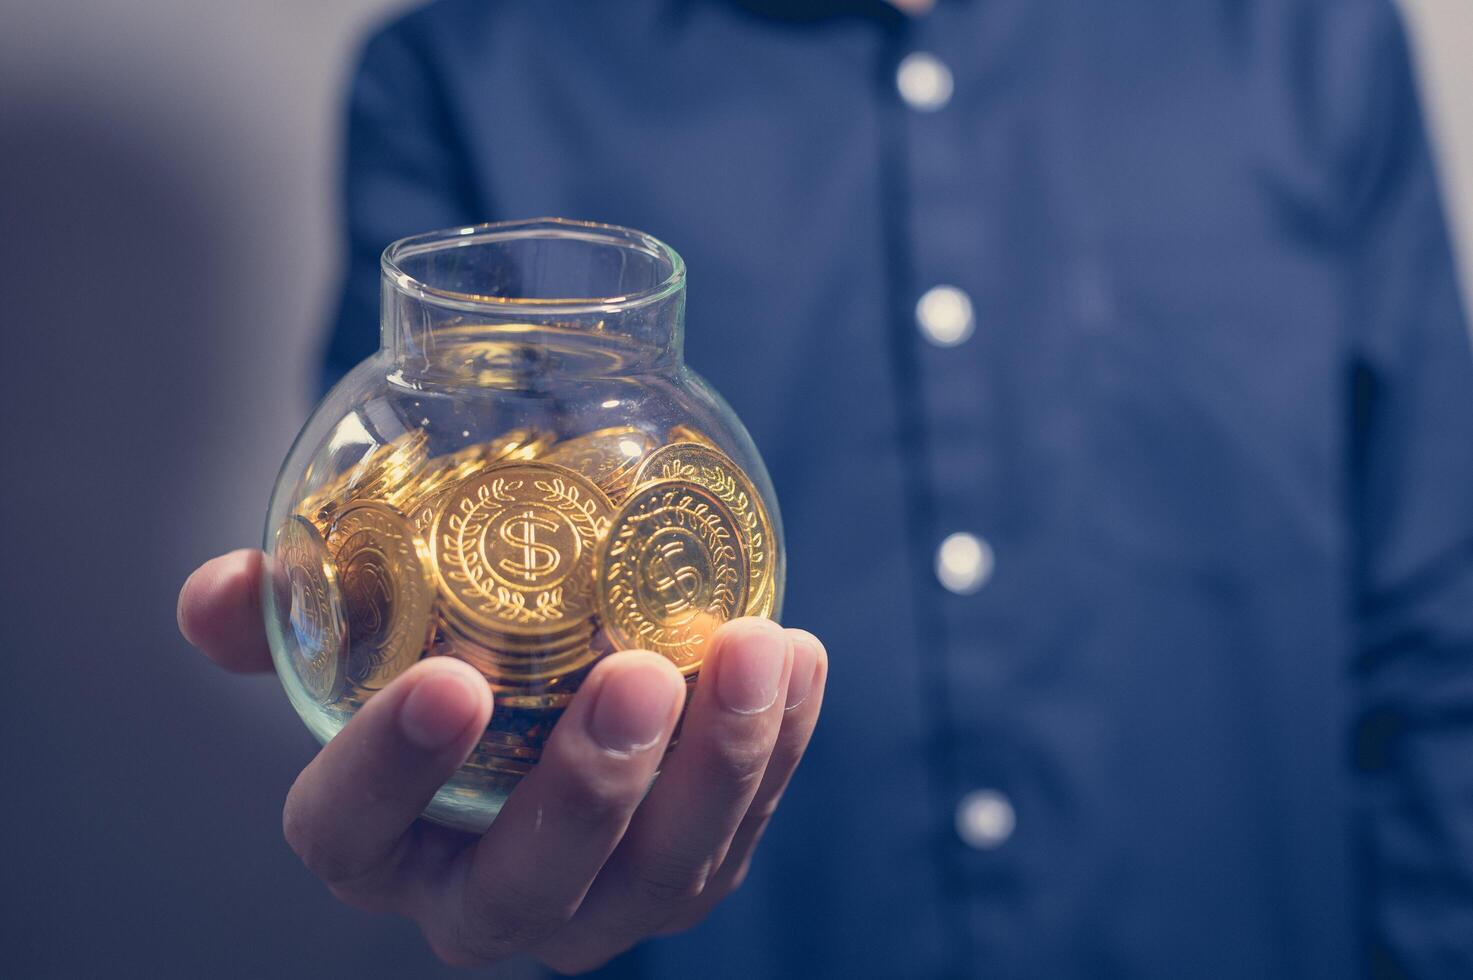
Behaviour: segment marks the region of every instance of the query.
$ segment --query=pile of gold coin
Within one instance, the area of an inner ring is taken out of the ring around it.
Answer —
[[[420,429],[384,445],[309,495],[278,532],[274,559],[298,654],[296,672],[306,692],[324,706],[353,710],[424,655],[450,655],[477,666],[496,693],[496,713],[470,764],[521,775],[536,761],[547,733],[592,664],[611,651],[639,648],[665,655],[689,678],[698,671],[713,630],[738,615],[771,615],[776,596],[772,526],[761,498],[745,473],[704,434],[680,425],[659,437],[636,427],[607,428],[559,441],[544,432],[521,429],[440,456],[428,456],[428,436]]]

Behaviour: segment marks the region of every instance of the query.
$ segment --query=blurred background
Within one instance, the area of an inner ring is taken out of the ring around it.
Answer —
[[[224,677],[185,647],[174,625],[177,586],[204,557],[258,541],[271,480],[309,406],[318,354],[340,273],[335,185],[343,88],[364,32],[405,5],[401,0],[254,0],[250,4],[147,0],[2,1],[0,14],[0,259],[6,378],[0,389],[5,547],[0,548],[0,606],[10,653],[0,689],[5,788],[0,976],[433,976],[442,971],[408,924],[342,909],[290,854],[279,833],[280,804],[291,781],[316,748],[273,678]],[[1466,296],[1473,301],[1473,6],[1468,0],[1405,0],[1448,207],[1454,220]]]

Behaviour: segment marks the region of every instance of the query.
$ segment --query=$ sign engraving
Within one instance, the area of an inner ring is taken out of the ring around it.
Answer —
[[[441,502],[429,535],[433,570],[441,595],[453,616],[482,630],[513,636],[536,637],[575,626],[592,615],[591,574],[592,551],[614,510],[610,501],[593,483],[578,473],[553,464],[515,461],[495,465],[456,485]]]
[[[553,572],[561,563],[561,553],[557,548],[537,540],[537,533],[540,528],[546,535],[557,532],[560,525],[555,521],[538,515],[536,511],[529,508],[509,519],[501,526],[499,534],[503,542],[515,549],[520,549],[520,561],[515,560],[516,555],[499,559],[498,566],[511,574],[525,579],[529,583],[534,583],[540,578]]]
[[[750,575],[741,546],[738,520],[714,492],[696,483],[678,479],[656,481],[639,487],[621,506],[595,557],[595,582],[600,615],[611,638],[619,648],[645,648],[666,656],[685,674],[699,669],[708,643],[717,626],[741,614],[745,606]]]
[[[749,575],[745,613],[765,616],[770,614],[775,604],[775,560],[771,522],[758,492],[744,472],[733,462],[713,446],[698,442],[676,442],[663,446],[644,458],[634,478],[635,486],[658,480],[685,480],[706,488],[724,504],[735,517]]]
[[[675,565],[684,556],[687,547],[681,541],[673,540],[662,543],[656,548],[652,564],[657,576],[654,580],[655,589],[664,597],[666,613],[673,616],[683,613],[693,608],[703,585],[703,579],[699,570],[690,564]]]

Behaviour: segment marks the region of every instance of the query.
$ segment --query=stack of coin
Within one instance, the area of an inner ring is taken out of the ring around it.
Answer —
[[[693,679],[712,633],[721,623],[741,615],[771,616],[776,602],[774,534],[766,508],[747,475],[703,432],[676,425],[662,439],[639,427],[603,428],[558,442],[548,433],[522,428],[431,458],[423,429],[377,448],[309,494],[277,535],[278,590],[298,646],[297,674],[304,690],[323,705],[348,713],[426,654],[455,656],[479,668],[496,694],[497,707],[490,727],[471,757],[471,765],[519,776],[536,762],[547,735],[592,664],[613,650],[639,648],[661,653]]]

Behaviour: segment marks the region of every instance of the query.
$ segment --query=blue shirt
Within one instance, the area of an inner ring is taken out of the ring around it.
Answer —
[[[618,967],[648,977],[1466,977],[1473,973],[1473,366],[1402,31],[1388,0],[1104,4],[1038,0],[948,0],[913,20],[880,3],[444,0],[395,22],[369,41],[352,91],[346,162],[347,286],[327,362],[336,375],[376,347],[379,251],[405,233],[489,220],[558,215],[633,225],[674,244],[690,265],[687,360],[729,398],[765,455],[783,508],[791,568],[785,617],[825,640],[834,665],[823,723],[742,890],[693,933],[649,943]],[[981,545],[957,550],[943,584],[937,548],[957,531]],[[917,302],[938,284],[959,289],[921,326]]]

